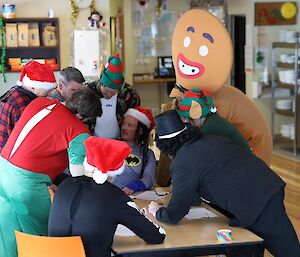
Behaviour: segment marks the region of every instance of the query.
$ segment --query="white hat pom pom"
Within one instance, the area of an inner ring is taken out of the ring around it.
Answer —
[[[108,176],[109,175],[105,174],[98,170],[95,170],[94,174],[93,172],[93,177],[94,181],[98,184],[102,184],[107,180]]]

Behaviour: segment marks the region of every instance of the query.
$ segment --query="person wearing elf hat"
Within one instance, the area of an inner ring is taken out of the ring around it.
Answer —
[[[200,127],[203,134],[213,135],[217,135],[225,137],[229,139],[233,142],[246,150],[250,150],[249,146],[247,142],[243,137],[237,128],[228,121],[219,116],[217,112],[216,113],[216,108],[211,98],[207,99],[205,95],[203,95],[200,89],[197,88],[190,91],[185,92],[182,97],[176,108],[177,112],[184,122],[188,122],[195,126]]]
[[[86,154],[85,165],[86,169],[85,176],[73,178],[69,178],[63,181],[56,191],[50,213],[49,220],[49,236],[65,236],[80,235],[82,239],[87,257],[110,257],[113,238],[117,228],[118,224],[124,225],[149,244],[158,244],[163,242],[165,237],[165,230],[161,227],[153,223],[145,217],[134,201],[118,188],[107,181],[109,176],[115,176],[123,171],[125,167],[125,160],[132,150],[127,143],[122,141],[105,138],[98,138],[93,136],[85,140]]]
[[[101,115],[101,106],[97,96],[89,88],[82,88],[73,93],[64,105],[57,100],[53,100],[43,97],[39,97],[32,101],[25,109],[13,130],[5,146],[1,152],[0,163],[0,257],[17,257],[14,229],[36,235],[48,235],[48,218],[51,204],[48,187],[56,176],[63,172],[69,165],[70,173],[74,176],[82,175],[84,171],[83,163],[85,156],[85,148],[82,142],[90,136],[88,128],[83,124],[83,120]]]
[[[136,91],[134,87],[127,84],[124,79],[122,71],[122,64],[118,54],[109,57],[105,68],[102,73],[99,83],[95,84],[89,84],[88,86],[95,91],[98,95],[102,104],[103,112],[102,116],[97,118],[94,124],[90,124],[91,131],[94,131],[95,136],[108,138],[112,138],[117,139],[120,135],[120,128],[124,115],[128,109],[140,105],[140,98]]]
[[[35,61],[31,61],[25,65],[21,72],[20,78],[17,83],[18,86],[14,87],[8,91],[2,96],[0,98],[0,152],[2,150],[16,123],[19,119],[26,106],[34,99],[38,96],[46,96],[49,91],[56,87],[56,80],[52,69],[49,65],[45,64],[41,64]]]
[[[268,167],[266,163],[250,152],[244,150],[226,138],[212,135],[204,135],[199,128],[182,122],[176,110],[172,110],[155,117],[157,131],[156,142],[158,148],[163,152],[173,158],[171,167],[172,179],[172,196],[167,208],[155,202],[151,202],[148,207],[148,211],[159,221],[174,224],[176,224],[189,212],[195,193],[229,213],[231,221],[229,225],[244,227],[261,237],[264,241],[264,246],[276,257],[300,257],[300,245],[295,231],[286,213],[283,200],[285,183],[279,176]],[[239,253],[228,253],[229,256],[246,256]]]
[[[135,192],[140,191],[144,191],[152,188],[155,182],[156,164],[156,160],[152,150],[148,148],[149,135],[155,124],[153,116],[150,110],[141,106],[137,106],[134,108],[130,108],[125,114],[121,129],[121,139],[127,142],[133,151],[126,160],[126,165],[123,173],[115,177],[112,183],[122,189],[126,194],[130,195]]]

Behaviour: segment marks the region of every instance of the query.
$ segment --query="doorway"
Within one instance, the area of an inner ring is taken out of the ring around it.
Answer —
[[[233,44],[233,51],[234,55],[233,64],[232,70],[230,78],[230,84],[241,90],[242,92],[246,93],[246,89],[245,80],[246,80],[245,71],[244,48],[246,40],[245,32],[246,22],[246,18],[245,16],[235,15],[231,15],[229,21],[229,29]]]

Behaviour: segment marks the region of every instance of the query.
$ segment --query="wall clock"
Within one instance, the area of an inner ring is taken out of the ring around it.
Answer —
[[[90,7],[90,6],[92,2],[92,0],[75,0],[75,2],[78,7],[78,8],[82,9],[86,9],[86,8]]]

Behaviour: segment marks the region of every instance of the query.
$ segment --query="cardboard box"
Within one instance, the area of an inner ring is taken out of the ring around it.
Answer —
[[[17,24],[11,23],[6,23],[6,46],[9,47],[16,47],[18,46],[17,31]]]
[[[46,46],[56,46],[56,27],[51,25],[45,24],[43,24],[43,31],[42,29],[43,37],[42,35],[43,41],[43,45]]]
[[[27,47],[28,45],[28,23],[18,23],[18,45],[20,46]]]
[[[29,23],[28,28],[28,40],[29,46],[40,46],[39,30],[38,23]]]

